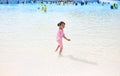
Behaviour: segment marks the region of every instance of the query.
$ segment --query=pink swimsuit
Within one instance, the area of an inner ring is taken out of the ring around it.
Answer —
[[[62,29],[59,29],[57,33],[57,41],[59,46],[61,50],[63,49],[62,38],[64,35],[64,33]]]

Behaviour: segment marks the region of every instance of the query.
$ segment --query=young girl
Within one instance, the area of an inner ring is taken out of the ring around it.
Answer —
[[[55,51],[57,51],[60,47],[59,55],[61,55],[63,48],[62,38],[67,39],[65,40],[69,41],[71,40],[67,38],[64,33],[63,30],[65,27],[65,22],[61,21],[62,22],[58,23],[59,31],[58,29],[57,35],[57,39],[58,45]]]

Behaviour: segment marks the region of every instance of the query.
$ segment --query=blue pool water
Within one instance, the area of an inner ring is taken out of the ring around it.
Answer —
[[[42,8],[42,6],[38,4],[1,4],[0,7],[0,75],[5,76],[120,76],[120,3],[118,9],[111,10],[110,8],[110,4],[105,4],[103,7],[101,4],[97,4],[93,3],[95,4],[90,4],[82,6],[80,5],[76,6],[71,4],[67,5],[60,5],[60,6],[55,4],[49,5],[51,4],[46,4],[47,8],[48,9],[46,13],[40,9],[38,11],[38,7]],[[54,52],[55,48],[57,45],[56,38],[56,34],[58,30],[57,24],[61,21],[63,21],[67,24],[64,30],[66,36],[72,40],[69,42],[63,40],[64,45],[64,49],[62,53],[64,57],[58,57],[58,52],[56,53]]]
[[[90,12],[95,12],[99,13],[106,12],[120,12],[120,8],[118,7],[118,9],[116,10],[111,10],[110,8],[110,4],[108,4],[106,3],[103,7],[102,4],[92,3],[87,5],[81,6],[79,3],[78,6],[72,5],[73,4],[63,5],[50,4],[46,4],[48,11],[47,9],[48,13],[53,12],[60,12],[58,13],[63,12],[80,13],[84,12],[82,13],[87,12],[85,13]],[[0,12],[24,12],[22,13],[29,12],[41,12],[41,8],[40,10],[36,9],[39,7],[42,8],[42,5],[38,4],[39,3],[34,4],[30,3],[32,4],[6,4],[0,5]],[[118,5],[119,7],[120,5],[120,3],[118,3]]]

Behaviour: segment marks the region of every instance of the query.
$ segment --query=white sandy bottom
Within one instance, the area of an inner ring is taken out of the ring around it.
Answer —
[[[5,15],[1,14],[0,21],[1,21],[0,26],[0,76],[120,76],[120,49],[119,44],[120,46],[120,38],[119,34],[120,30],[120,25],[119,27],[120,22],[112,24],[115,22],[111,20],[118,20],[119,17],[113,17],[115,15],[111,15],[111,17],[102,15],[102,16],[95,14],[96,13],[86,15],[82,14],[81,15],[77,14],[76,15],[71,13],[70,14],[60,13],[62,14],[57,13],[51,14],[48,13],[44,14],[35,13],[31,14],[23,13],[25,14],[9,13],[10,14],[5,13]],[[71,38],[71,42],[68,42],[64,40],[64,45],[63,56],[61,57],[58,56],[58,52],[54,52],[55,49],[57,45],[56,39],[56,31],[58,30],[56,24],[62,20],[66,22],[65,34],[70,38]],[[89,16],[91,19],[87,20]],[[113,19],[109,19],[112,17]],[[103,19],[100,21],[98,20]]]

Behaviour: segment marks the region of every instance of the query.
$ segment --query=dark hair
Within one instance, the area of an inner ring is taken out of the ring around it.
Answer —
[[[62,21],[58,23],[57,26],[61,26],[59,25],[64,24],[66,23]]]

